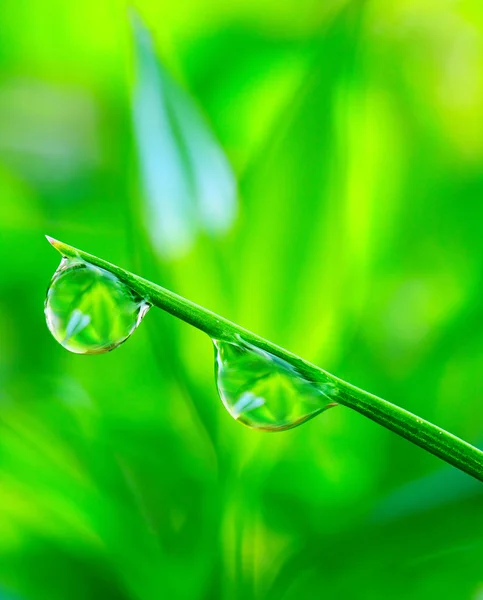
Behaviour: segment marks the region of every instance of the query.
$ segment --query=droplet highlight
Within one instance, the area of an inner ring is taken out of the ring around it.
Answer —
[[[294,367],[284,360],[241,339],[236,342],[213,340],[215,348],[215,373],[217,389],[224,405],[233,418],[251,428],[267,431],[281,431],[296,427],[331,407],[336,405],[337,387],[331,382],[313,382],[302,376]]]
[[[137,295],[112,273],[83,261],[64,257],[53,277],[49,286],[45,303],[45,314],[48,327],[55,339],[65,348],[73,353],[84,354],[95,354],[107,352],[116,348],[128,338],[138,326],[150,307],[149,303]]]

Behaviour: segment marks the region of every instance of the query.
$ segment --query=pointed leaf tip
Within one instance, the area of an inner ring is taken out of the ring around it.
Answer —
[[[48,235],[45,235],[46,238],[49,243],[54,246],[58,243],[58,241],[52,237]]]
[[[47,240],[56,250],[60,251],[60,249],[63,244],[58,240],[48,235],[45,235],[45,236]]]

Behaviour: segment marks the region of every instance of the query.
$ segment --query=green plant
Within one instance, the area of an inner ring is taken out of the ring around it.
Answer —
[[[80,260],[110,272],[137,294],[151,304],[160,308],[204,332],[214,340],[221,340],[226,343],[238,344],[241,340],[250,347],[256,348],[277,358],[292,367],[296,373],[316,386],[327,385],[331,387],[333,400],[362,414],[479,480],[483,482],[483,452],[477,448],[431,423],[403,409],[350,384],[332,375],[288,351],[210,311],[189,301],[166,289],[106,261],[48,237],[49,242],[65,257]]]

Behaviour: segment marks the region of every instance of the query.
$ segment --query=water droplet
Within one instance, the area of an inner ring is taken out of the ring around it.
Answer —
[[[53,277],[48,290],[45,305],[45,314],[48,327],[55,339],[69,351],[80,354],[96,354],[110,351],[117,347],[133,333],[150,307],[149,303],[139,297],[113,274],[103,269],[80,260],[68,259],[64,257]]]
[[[235,419],[252,428],[268,431],[280,431],[292,428],[319,414],[328,408],[336,405],[337,387],[331,382],[313,382],[302,376],[292,365],[276,356],[240,339],[237,343],[213,340],[215,348],[215,367],[217,388],[224,405]]]

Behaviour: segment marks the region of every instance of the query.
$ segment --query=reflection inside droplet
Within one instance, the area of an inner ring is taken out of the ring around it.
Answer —
[[[269,431],[279,431],[292,428],[304,422],[336,404],[337,388],[332,382],[313,382],[302,376],[292,365],[272,354],[248,343],[240,338],[239,342],[230,342],[213,340],[215,348],[215,368],[217,388],[224,405],[235,419],[252,428]]]
[[[52,334],[61,345],[72,352],[82,354],[91,354],[107,352],[117,347],[129,337],[139,324],[150,307],[149,303],[139,297],[113,274],[103,269],[79,260],[63,258],[61,263],[53,277],[48,290],[45,305],[45,312],[47,324]]]

